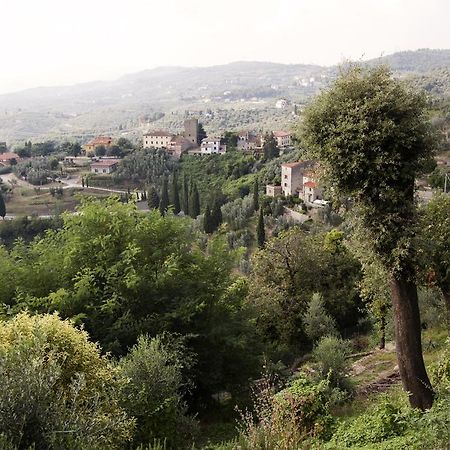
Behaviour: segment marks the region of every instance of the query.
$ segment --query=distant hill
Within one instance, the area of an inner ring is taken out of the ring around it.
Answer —
[[[280,126],[292,119],[293,104],[302,105],[321,88],[325,86],[335,77],[338,68],[298,64],[290,65],[265,62],[236,62],[230,64],[199,68],[173,67],[163,67],[126,75],[114,81],[99,81],[61,87],[42,87],[4,95],[0,95],[0,141],[14,142],[18,140],[74,137],[84,139],[99,133],[119,134],[126,133],[131,137],[138,136],[147,128],[164,126],[175,130],[179,128],[185,115],[191,112],[199,116],[211,132],[227,127],[267,127]],[[367,61],[371,65],[383,63],[390,65],[396,73],[421,76],[423,83],[433,83],[433,75],[427,74],[450,67],[450,50],[425,50],[401,52]],[[291,106],[282,111],[275,109],[276,99],[287,98]],[[439,77],[444,84],[439,91],[447,92],[446,77]]]
[[[367,61],[371,65],[386,64],[390,66],[393,71],[402,72],[424,73],[433,70],[444,68],[450,68],[450,50],[446,49],[421,49],[414,51],[404,51],[385,56]]]

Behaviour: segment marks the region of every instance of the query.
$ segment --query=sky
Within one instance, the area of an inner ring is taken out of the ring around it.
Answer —
[[[294,63],[335,64],[347,59],[367,59],[403,50],[423,48],[450,48],[450,33],[448,26],[450,0],[172,0],[0,0],[1,21],[0,32],[0,94],[32,87],[63,85],[103,79],[110,80],[125,74],[162,66],[208,66],[243,60]]]

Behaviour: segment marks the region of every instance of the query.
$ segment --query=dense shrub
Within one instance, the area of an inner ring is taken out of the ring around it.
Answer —
[[[318,366],[320,376],[324,379],[329,379],[332,386],[345,390],[350,390],[350,387],[347,376],[349,371],[349,365],[346,357],[350,352],[350,343],[335,336],[325,336],[318,342],[313,351],[313,356]]]
[[[314,293],[308,307],[307,311],[303,317],[303,321],[306,333],[310,340],[314,342],[327,335],[332,335],[337,333],[335,321],[327,311],[326,311],[323,298],[320,294]]]
[[[182,374],[191,364],[187,350],[183,345],[166,334],[152,339],[145,337],[139,338],[138,342],[131,350],[129,354],[120,361],[120,367],[129,381],[123,391],[123,405],[128,414],[137,419],[137,427],[135,439],[135,443],[143,443],[152,442],[156,439],[165,440],[172,448],[180,448],[192,439],[192,435],[196,427],[195,421],[187,415],[186,405],[181,397],[187,386]]]
[[[118,405],[121,382],[117,372],[105,357],[101,356],[98,346],[90,342],[86,332],[75,329],[69,322],[60,320],[57,315],[32,316],[21,314],[9,321],[0,323],[0,423],[0,429],[11,444],[24,448],[34,445],[39,449],[119,449],[132,435],[134,423]]]

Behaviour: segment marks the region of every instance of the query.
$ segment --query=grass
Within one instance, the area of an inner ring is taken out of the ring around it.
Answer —
[[[98,198],[105,198],[111,195],[109,193],[88,189],[80,189],[74,188],[64,189],[62,196],[52,196],[48,190],[36,188],[16,187],[12,190],[12,195],[7,197],[6,208],[8,214],[19,215],[51,215],[65,211],[74,211],[76,206],[80,203],[80,198],[88,196],[94,196]]]

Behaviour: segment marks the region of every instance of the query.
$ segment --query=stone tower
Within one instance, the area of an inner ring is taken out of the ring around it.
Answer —
[[[199,144],[198,139],[198,119],[188,119],[184,121],[184,137],[189,140],[192,144],[198,145]]]

